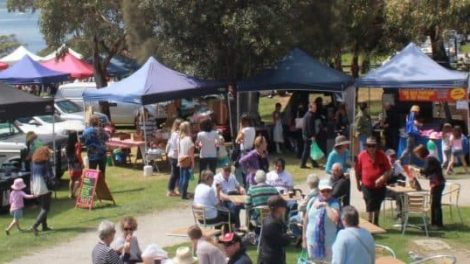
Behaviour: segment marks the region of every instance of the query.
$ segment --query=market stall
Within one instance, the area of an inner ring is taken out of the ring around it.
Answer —
[[[93,66],[77,58],[67,51],[64,55],[59,58],[54,57],[48,60],[42,62],[41,64],[47,68],[56,71],[65,73],[70,74],[72,79],[82,79],[86,78],[93,77],[94,72],[93,71]]]
[[[353,82],[353,78],[324,64],[313,58],[301,49],[294,48],[287,56],[271,67],[264,70],[257,75],[248,79],[241,81],[237,84],[237,93],[250,92],[256,92],[279,89],[312,92],[324,92],[338,95],[338,97],[342,97],[348,109],[349,116],[349,120],[353,120],[353,108],[355,97],[355,88],[350,86]],[[290,115],[292,111],[287,110],[287,119],[293,119]],[[237,113],[240,113],[240,105],[237,101]],[[308,104],[308,96],[304,98]]]
[[[370,72],[365,76],[356,81],[356,86],[361,87],[368,87],[372,89],[379,88],[384,88],[385,93],[384,98],[385,103],[393,104],[398,108],[404,106],[401,110],[401,117],[406,116],[409,110],[409,106],[416,104],[421,106],[422,115],[427,119],[421,131],[421,137],[418,138],[417,144],[427,143],[431,131],[440,131],[443,122],[457,123],[456,117],[460,115],[461,124],[468,124],[469,117],[468,114],[468,73],[450,70],[441,66],[420,50],[414,43],[410,43],[401,51],[382,66]],[[451,113],[436,122],[436,119],[445,111],[437,109],[442,105],[447,105],[449,104],[455,105],[451,112]],[[406,145],[405,139],[406,135],[402,132],[399,136],[399,144],[397,148],[399,156]],[[468,152],[468,143],[464,151]],[[436,145],[440,146],[439,141]]]
[[[10,65],[12,65],[21,60],[24,56],[28,56],[29,57],[34,61],[42,61],[44,58],[37,55],[27,49],[23,46],[19,46],[18,48],[13,51],[9,54],[1,58],[0,57],[0,62]]]
[[[94,101],[108,101],[132,103],[144,106],[145,105],[168,101],[177,99],[225,93],[226,89],[224,83],[217,81],[201,80],[173,70],[165,66],[151,56],[142,67],[130,76],[118,82],[113,83],[107,87],[102,89],[85,91],[83,95],[85,102]],[[143,129],[144,133],[144,141],[148,143],[146,129]],[[157,135],[160,131],[156,131]],[[145,149],[145,153],[149,152]]]

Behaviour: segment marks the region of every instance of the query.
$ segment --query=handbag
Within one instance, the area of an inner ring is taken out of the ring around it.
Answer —
[[[295,128],[298,129],[303,129],[304,125],[303,119],[302,117],[298,117],[294,119],[295,123]]]
[[[316,161],[320,160],[324,157],[324,153],[323,152],[320,148],[316,142],[312,142],[311,146],[310,155],[311,158]]]
[[[306,249],[302,249],[302,250],[298,256],[297,259],[297,264],[307,264],[312,263],[309,260],[308,251]]]
[[[191,157],[187,156],[183,157],[179,159],[179,163],[181,168],[187,168],[191,167],[192,163]]]
[[[46,185],[49,190],[56,190],[59,186],[59,182],[55,176],[50,176],[52,177],[45,177],[45,181]]]

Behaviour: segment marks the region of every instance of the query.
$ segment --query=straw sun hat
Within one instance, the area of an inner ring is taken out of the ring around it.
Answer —
[[[351,143],[345,136],[341,135],[335,138],[335,143],[334,147],[337,147],[343,145],[347,145]]]
[[[196,262],[197,260],[197,258],[193,257],[192,253],[189,247],[178,247],[176,251],[176,255],[172,260],[173,263],[176,264],[192,264]]]

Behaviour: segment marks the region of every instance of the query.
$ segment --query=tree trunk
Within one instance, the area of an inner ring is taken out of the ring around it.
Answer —
[[[93,54],[93,58],[94,76],[97,88],[97,89],[108,86],[107,85],[106,72],[106,69],[103,70],[103,65],[101,62],[101,60],[99,52],[99,41],[97,37],[95,36],[93,42],[94,40]],[[109,103],[106,101],[99,101],[100,112],[106,115],[107,115],[108,119],[111,120],[111,116],[109,107]]]
[[[351,65],[351,74],[353,78],[358,78],[359,76],[359,63],[358,65],[359,58],[357,50],[353,50],[352,60]]]
[[[364,55],[361,65],[361,69],[360,69],[362,74],[366,74],[369,71],[370,67],[370,58],[369,54],[364,54]]]
[[[450,68],[449,59],[445,50],[444,43],[444,41],[440,27],[437,25],[433,25],[435,26],[431,26],[429,30],[428,30],[431,42],[432,52],[433,59],[440,64],[445,67]]]

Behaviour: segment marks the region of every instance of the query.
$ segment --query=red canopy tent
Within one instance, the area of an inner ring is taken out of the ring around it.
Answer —
[[[49,69],[70,74],[72,79],[81,79],[91,77],[93,76],[93,66],[79,59],[67,52],[64,56],[58,59],[54,58],[43,62],[41,64]]]
[[[0,70],[4,70],[4,69],[8,68],[8,64],[7,64],[0,62]]]

